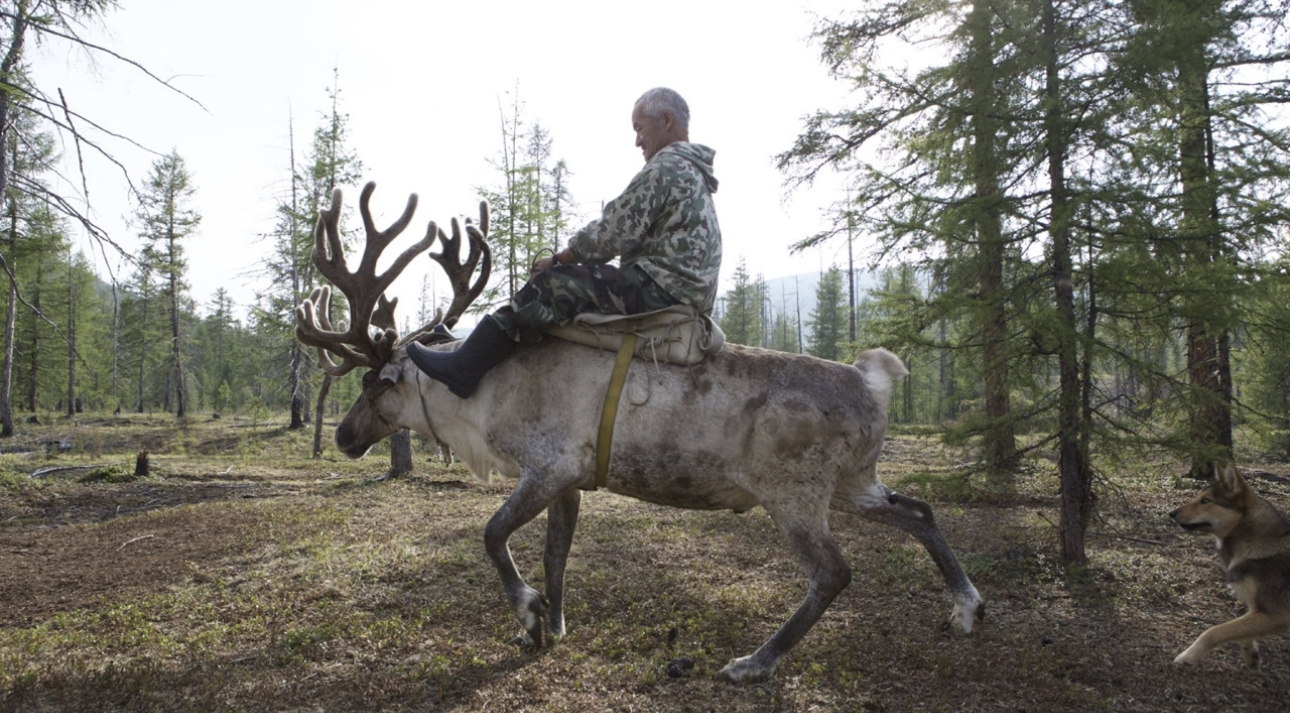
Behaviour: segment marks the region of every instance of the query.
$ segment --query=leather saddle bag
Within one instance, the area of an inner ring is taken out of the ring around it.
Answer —
[[[620,348],[624,335],[633,334],[637,336],[634,356],[643,359],[687,365],[698,364],[708,355],[719,351],[724,343],[724,335],[720,328],[709,316],[700,314],[690,306],[677,305],[663,309],[634,315],[591,313],[578,314],[570,324],[549,330],[548,335],[581,344],[615,352]]]

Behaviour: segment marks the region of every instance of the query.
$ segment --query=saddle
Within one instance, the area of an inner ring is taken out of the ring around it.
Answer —
[[[571,323],[546,331],[548,335],[576,343],[616,352],[622,347],[625,338],[631,335],[635,337],[633,356],[643,359],[686,365],[698,364],[707,356],[720,350],[724,344],[724,335],[719,326],[709,316],[700,314],[693,308],[685,305],[676,305],[662,309],[633,315],[586,313],[578,314]]]
[[[593,490],[606,486],[616,416],[627,373],[633,357],[642,359],[688,365],[698,364],[708,355],[719,351],[724,343],[724,334],[713,320],[690,307],[678,305],[655,311],[633,315],[614,315],[598,313],[580,313],[570,324],[547,331],[548,335],[616,353],[615,365],[606,391],[597,438],[594,480],[586,489]]]

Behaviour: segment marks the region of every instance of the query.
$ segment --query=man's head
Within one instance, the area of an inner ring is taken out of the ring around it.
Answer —
[[[642,149],[644,157],[647,162],[661,149],[675,141],[688,141],[689,108],[684,99],[676,92],[670,89],[659,87],[645,92],[635,104],[632,115],[632,122],[636,135],[636,146]]]

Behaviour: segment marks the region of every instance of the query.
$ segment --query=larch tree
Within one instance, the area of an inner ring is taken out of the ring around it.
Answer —
[[[1234,396],[1231,355],[1233,335],[1246,320],[1243,298],[1260,268],[1255,260],[1280,239],[1290,211],[1290,137],[1282,108],[1290,95],[1290,39],[1285,20],[1290,4],[1283,0],[1136,0],[1127,4],[1132,13],[1133,31],[1122,57],[1126,88],[1151,99],[1135,116],[1144,161],[1137,174],[1144,185],[1151,181],[1154,216],[1147,236],[1160,264],[1173,318],[1181,321],[1185,350],[1181,410],[1186,415],[1173,438],[1190,457],[1190,474],[1198,479],[1211,476],[1216,465],[1232,458]]]
[[[817,284],[816,293],[816,304],[807,321],[810,331],[806,347],[807,354],[824,359],[837,360],[841,357],[840,345],[846,341],[849,320],[841,270],[834,266],[825,271]]]
[[[494,273],[502,277],[500,284],[489,286],[477,309],[488,309],[491,305],[508,300],[527,281],[532,263],[543,253],[562,249],[562,238],[574,214],[574,203],[567,181],[570,172],[565,161],[553,159],[553,139],[550,132],[538,122],[529,123],[516,87],[508,107],[499,102],[501,149],[497,157],[489,162],[500,172],[500,184],[479,189],[479,196],[489,202],[492,220],[489,238],[493,251]]]
[[[822,20],[815,34],[830,74],[852,84],[858,106],[811,115],[792,147],[780,155],[777,163],[795,185],[807,185],[824,169],[838,169],[849,175],[851,203],[836,216],[847,228],[877,238],[883,254],[921,258],[926,269],[943,269],[945,286],[935,295],[958,314],[977,325],[971,342],[983,409],[972,421],[987,471],[998,475],[1004,488],[1017,451],[1009,400],[1014,349],[1009,315],[1017,304],[1011,288],[1018,282],[1018,249],[1008,228],[1014,158],[1006,121],[1017,90],[1005,35],[1007,23],[996,14],[997,5],[978,0],[928,5],[918,0],[872,5],[843,20]],[[923,52],[918,62],[906,62],[886,50],[903,43],[912,46],[940,44],[948,50],[942,63]],[[839,228],[810,237],[794,246],[801,250],[848,232]]]
[[[112,61],[119,61],[200,106],[198,102],[167,81],[153,74],[144,66],[108,48],[86,41],[80,34],[85,25],[104,17],[120,4],[115,0],[0,0],[0,196],[8,196],[13,189],[47,204],[56,212],[66,216],[105,252],[110,249],[126,259],[131,259],[93,219],[88,196],[55,191],[37,177],[12,163],[13,157],[8,150],[10,134],[23,131],[18,116],[25,113],[37,118],[47,130],[55,133],[74,149],[83,168],[87,154],[99,156],[120,170],[132,193],[134,188],[123,165],[111,152],[111,142],[129,139],[103,129],[98,123],[78,113],[61,90],[50,92],[28,80],[25,64],[27,47],[39,43],[62,44],[92,57],[106,57]],[[32,298],[25,297],[18,288],[12,266],[4,266],[14,298],[7,301],[11,305],[16,301],[52,325],[52,321],[42,315],[38,303],[39,287],[32,286]],[[4,408],[11,409],[12,393],[0,393]],[[23,326],[16,318],[10,336]],[[38,380],[32,378],[31,389],[39,389]],[[0,253],[0,266],[9,261]],[[33,374],[39,365],[32,363]]]
[[[362,163],[357,154],[347,146],[349,116],[340,112],[340,90],[337,70],[333,86],[329,91],[330,111],[323,115],[323,123],[315,130],[310,148],[298,170],[301,193],[300,207],[306,217],[301,226],[313,226],[319,213],[330,204],[331,195],[336,186],[357,184],[362,174]],[[324,373],[317,393],[314,428],[313,457],[318,459],[322,453],[322,432],[327,398],[333,383],[333,377]],[[312,240],[301,244],[310,246],[305,256],[312,254]],[[302,266],[312,263],[307,257],[298,263]],[[338,323],[338,315],[332,315],[332,323]],[[332,301],[332,309],[338,308],[337,301]]]
[[[738,344],[752,346],[762,346],[763,338],[761,308],[763,300],[762,283],[753,280],[747,271],[745,259],[741,257],[735,268],[733,276],[734,285],[725,295],[721,318],[719,323],[727,341]]]
[[[198,228],[201,218],[191,204],[196,190],[184,160],[175,150],[154,162],[141,194],[136,216],[140,236],[154,244],[155,271],[160,280],[168,311],[170,331],[169,348],[169,383],[175,398],[173,405],[176,416],[182,418],[187,414],[187,393],[183,360],[185,344],[181,328],[181,304],[186,286],[184,281],[185,261],[181,241],[191,236]]]
[[[3,351],[3,371],[0,377],[0,438],[14,435],[12,400],[16,354],[17,314],[20,300],[18,271],[27,254],[42,247],[32,242],[37,237],[31,221],[40,204],[39,200],[13,182],[6,182],[4,201],[3,249],[0,253],[7,289]],[[50,170],[54,156],[52,136],[38,130],[35,116],[15,106],[8,113],[10,125],[5,133],[5,166],[10,173],[20,177],[19,182],[39,183],[41,175]]]

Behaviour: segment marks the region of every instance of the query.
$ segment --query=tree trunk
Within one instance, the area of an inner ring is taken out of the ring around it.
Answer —
[[[37,412],[38,400],[38,390],[40,342],[40,324],[38,318],[33,318],[33,324],[30,355],[31,363],[29,374],[30,378],[28,397],[28,409],[33,413]],[[41,310],[41,285],[43,278],[43,270],[41,265],[38,261],[36,271],[35,290],[32,296],[32,306],[38,315]]]
[[[12,391],[15,344],[16,309],[18,296],[16,280],[5,273],[8,280],[8,296],[5,320],[3,373],[0,377],[0,437],[10,437],[14,435],[12,411]],[[5,263],[7,270],[16,272],[15,260],[17,241],[17,208],[15,203],[10,203],[10,225],[8,245],[8,258]],[[3,160],[0,158],[0,171],[4,171]]]
[[[148,306],[151,299],[147,289],[141,291],[140,300],[140,330],[142,334],[139,344],[139,365],[137,385],[136,413],[143,413],[145,409],[145,387],[148,335],[147,331],[148,317]]]
[[[12,418],[12,377],[14,362],[14,335],[17,293],[16,282],[10,278],[9,287],[9,299],[6,314],[5,349],[3,383],[0,387],[0,436],[8,437],[14,434]],[[21,61],[25,40],[25,31],[28,25],[26,4],[17,4],[12,20],[12,29],[4,58],[0,62],[0,82],[8,87],[14,71]],[[0,91],[0,201],[7,193],[8,175],[10,168],[4,148],[8,146],[7,137],[9,129],[10,95],[9,91]],[[13,259],[17,235],[11,234],[9,258]],[[15,266],[10,262],[9,269],[14,270]],[[16,233],[16,216],[13,227]]]
[[[303,346],[298,340],[292,339],[291,354],[290,397],[290,420],[288,428],[294,430],[304,428],[307,418],[307,403],[302,393],[303,351]],[[300,302],[301,296],[299,268],[297,262],[299,252],[296,248],[297,235],[298,189],[294,159],[294,132],[293,125],[289,125],[290,145],[290,157],[292,181],[291,188],[292,202],[288,228],[290,246],[289,253],[291,261],[291,298],[293,302]]]
[[[172,345],[173,378],[175,389],[175,413],[178,418],[186,417],[186,394],[183,374],[178,291],[178,267],[176,259],[176,238],[175,228],[172,223],[168,230],[167,240],[168,244],[170,313]]]
[[[68,373],[66,416],[72,417],[75,415],[76,389],[76,347],[75,300],[73,265],[70,248],[69,247],[67,276],[68,282],[67,309]]]
[[[313,459],[320,459],[323,450],[322,441],[322,434],[326,401],[332,384],[333,377],[329,374],[325,374],[318,394],[316,408],[316,415],[313,448]]]
[[[0,380],[0,437],[11,437],[15,433],[13,424],[12,409],[12,383],[15,349],[15,337],[17,290],[15,280],[9,279],[8,300],[5,320],[3,376]]]
[[[1177,61],[1178,87],[1180,93],[1179,160],[1182,195],[1182,224],[1180,232],[1185,246],[1186,268],[1208,275],[1222,258],[1222,239],[1219,228],[1209,146],[1211,128],[1208,97],[1208,72],[1205,40],[1197,39]],[[1184,306],[1187,368],[1191,395],[1189,407],[1189,443],[1192,449],[1191,477],[1210,478],[1217,463],[1230,460],[1232,447],[1231,418],[1230,365],[1227,361],[1227,319],[1213,293],[1189,298]]]
[[[387,476],[391,478],[411,473],[414,468],[414,464],[411,433],[407,430],[401,430],[390,437],[391,451],[391,466]]]
[[[1074,281],[1072,251],[1070,243],[1071,209],[1065,178],[1065,158],[1067,154],[1069,133],[1061,113],[1062,92],[1056,46],[1056,13],[1052,0],[1045,0],[1043,7],[1043,33],[1042,44],[1046,69],[1046,111],[1044,127],[1050,186],[1050,212],[1049,231],[1051,240],[1053,280],[1057,317],[1059,381],[1058,432],[1058,463],[1061,487],[1061,544],[1063,560],[1070,562],[1086,562],[1085,530],[1091,506],[1090,490],[1091,482],[1086,455],[1081,448],[1081,388],[1078,333],[1074,302]]]
[[[982,351],[984,393],[987,424],[983,444],[983,455],[992,474],[992,485],[1009,489],[1012,485],[1011,472],[1015,466],[1016,450],[1014,429],[1008,420],[1010,414],[1008,374],[1006,296],[1003,276],[1005,247],[1000,214],[1001,192],[998,183],[999,168],[995,150],[996,136],[996,121],[993,117],[996,107],[994,52],[990,4],[984,0],[976,0],[968,19],[972,34],[972,49],[975,67],[972,76],[973,175],[975,186],[976,212],[975,224],[980,258],[980,297],[983,302]]]

